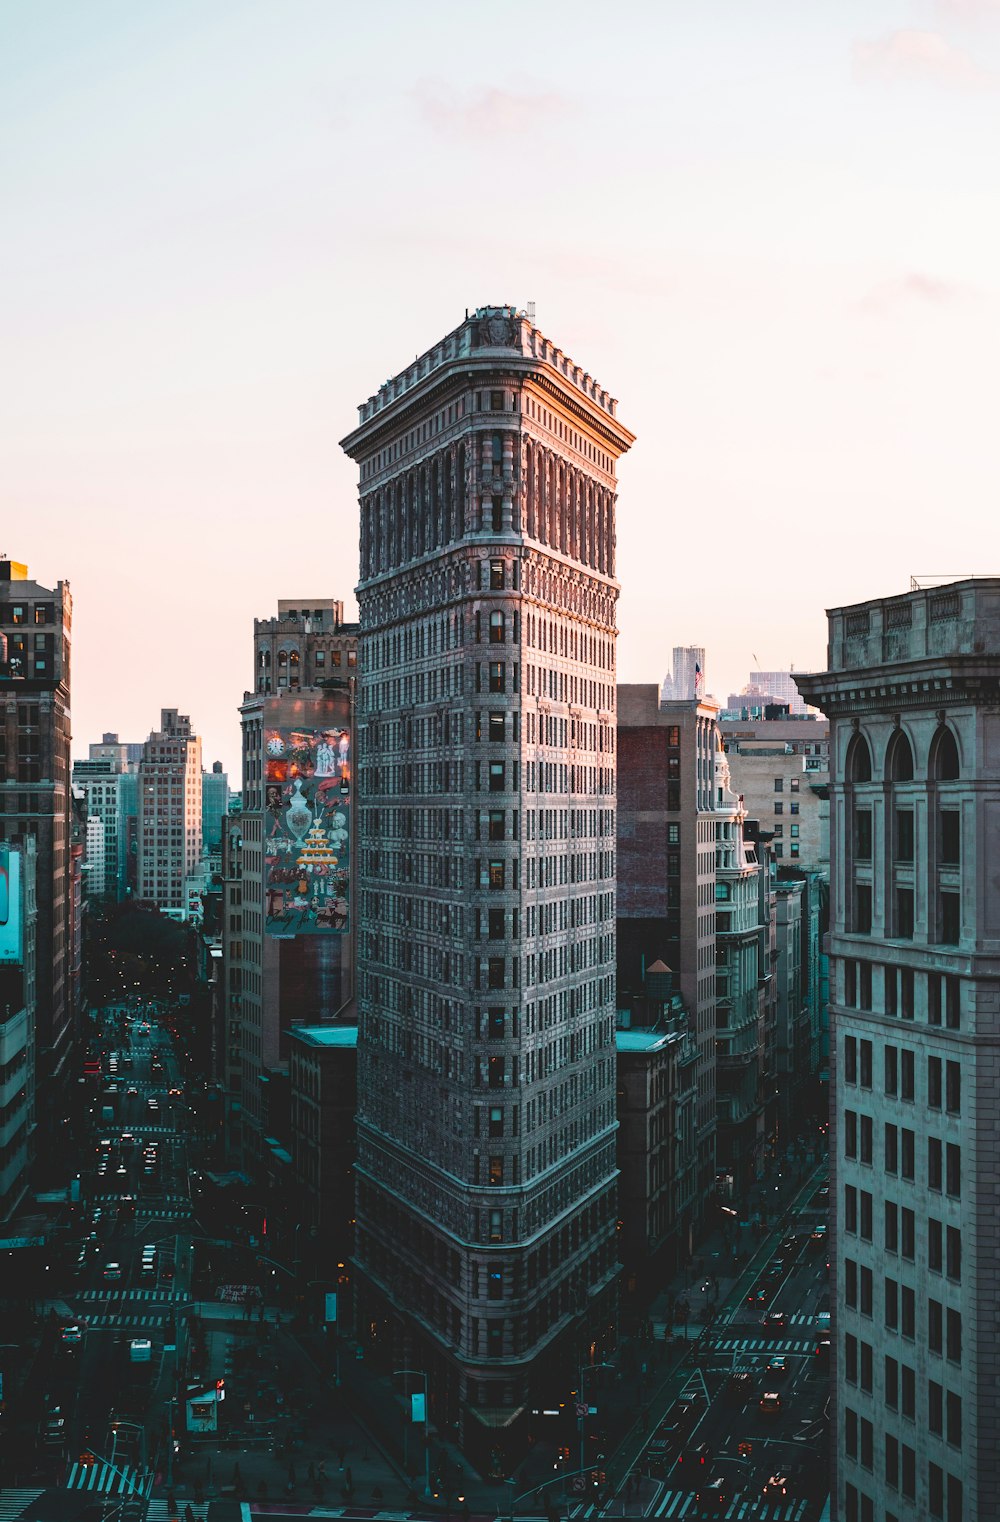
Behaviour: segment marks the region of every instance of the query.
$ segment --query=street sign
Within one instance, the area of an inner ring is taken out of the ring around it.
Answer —
[[[325,1294],[325,1321],[328,1323],[336,1323],[338,1318],[337,1293],[333,1292]]]
[[[426,1409],[425,1396],[423,1392],[420,1392],[411,1394],[411,1420],[415,1423],[423,1423],[426,1418]]]

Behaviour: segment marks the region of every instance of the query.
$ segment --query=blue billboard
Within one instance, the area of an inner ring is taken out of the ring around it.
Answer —
[[[23,962],[23,933],[21,903],[21,858],[19,852],[11,850],[8,846],[0,846],[0,964]]]

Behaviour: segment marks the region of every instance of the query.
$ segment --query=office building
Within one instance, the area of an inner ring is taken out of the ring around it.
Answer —
[[[232,1163],[257,1175],[268,1163],[267,1086],[280,1071],[287,1075],[290,1031],[294,1025],[331,1022],[352,997],[355,940],[350,845],[353,694],[357,654],[357,626],[344,623],[342,601],[279,599],[277,616],[254,620],[253,689],[245,692],[241,707],[243,810],[227,813],[222,823],[223,957],[216,1048],[216,1075],[227,1095],[226,1147]]]
[[[734,787],[742,796],[747,816],[756,820],[771,837],[775,862],[829,877],[829,726],[823,717],[809,715],[793,718],[784,713],[773,718],[751,720],[722,716],[719,722]]]
[[[95,904],[114,903],[121,896],[119,890],[119,839],[120,817],[119,776],[113,772],[114,760],[108,759],[73,762],[72,784],[82,794],[86,809],[85,889],[88,899]]]
[[[1000,1351],[995,1312],[1000,1297],[1000,980],[1000,904],[993,865],[1000,843],[1000,580],[984,577],[829,611],[828,671],[797,679],[804,696],[828,716],[830,728],[831,852],[830,914],[832,1291],[835,1333],[834,1516],[956,1521],[1000,1516]]]
[[[633,437],[618,421],[616,400],[514,308],[480,308],[359,407],[359,425],[343,443],[360,470],[361,530],[359,681],[364,846],[359,870],[358,1209],[356,1271],[360,1325],[373,1333],[372,1352],[427,1370],[436,1420],[455,1424],[466,1449],[494,1467],[523,1439],[533,1394],[574,1388],[580,1363],[598,1357],[613,1335],[617,1265],[615,1238],[615,469]]]
[[[70,672],[72,601],[68,582],[60,581],[53,590],[29,579],[26,565],[0,559],[0,839],[33,837],[36,844],[36,1106],[40,1159],[57,1171],[65,1170],[67,1160],[58,1153],[58,1128],[69,1107],[69,1091],[77,1076],[73,1060],[75,1021],[73,998],[73,883],[71,847]]]
[[[204,770],[202,780],[202,835],[203,851],[221,848],[223,826],[229,810],[230,798],[229,780],[220,761],[214,761],[211,772]]]
[[[186,906],[186,879],[197,867],[201,854],[202,830],[202,779],[200,738],[192,731],[190,719],[174,710],[162,709],[159,730],[151,732],[143,747],[138,769],[138,899],[183,916]]]
[[[674,647],[672,657],[672,667],[664,679],[661,690],[661,700],[666,701],[687,701],[706,697],[705,675],[706,665],[704,647]]]

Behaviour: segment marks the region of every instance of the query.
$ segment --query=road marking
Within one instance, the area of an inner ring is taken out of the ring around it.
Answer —
[[[9,1489],[5,1488],[0,1494],[0,1522],[15,1522],[27,1508],[45,1494],[44,1489],[23,1489],[19,1488]]]

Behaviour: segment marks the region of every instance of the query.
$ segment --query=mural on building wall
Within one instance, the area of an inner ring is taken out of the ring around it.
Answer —
[[[263,740],[266,760],[264,858],[265,930],[276,937],[347,932],[349,916],[349,859],[350,729],[267,729]]]

